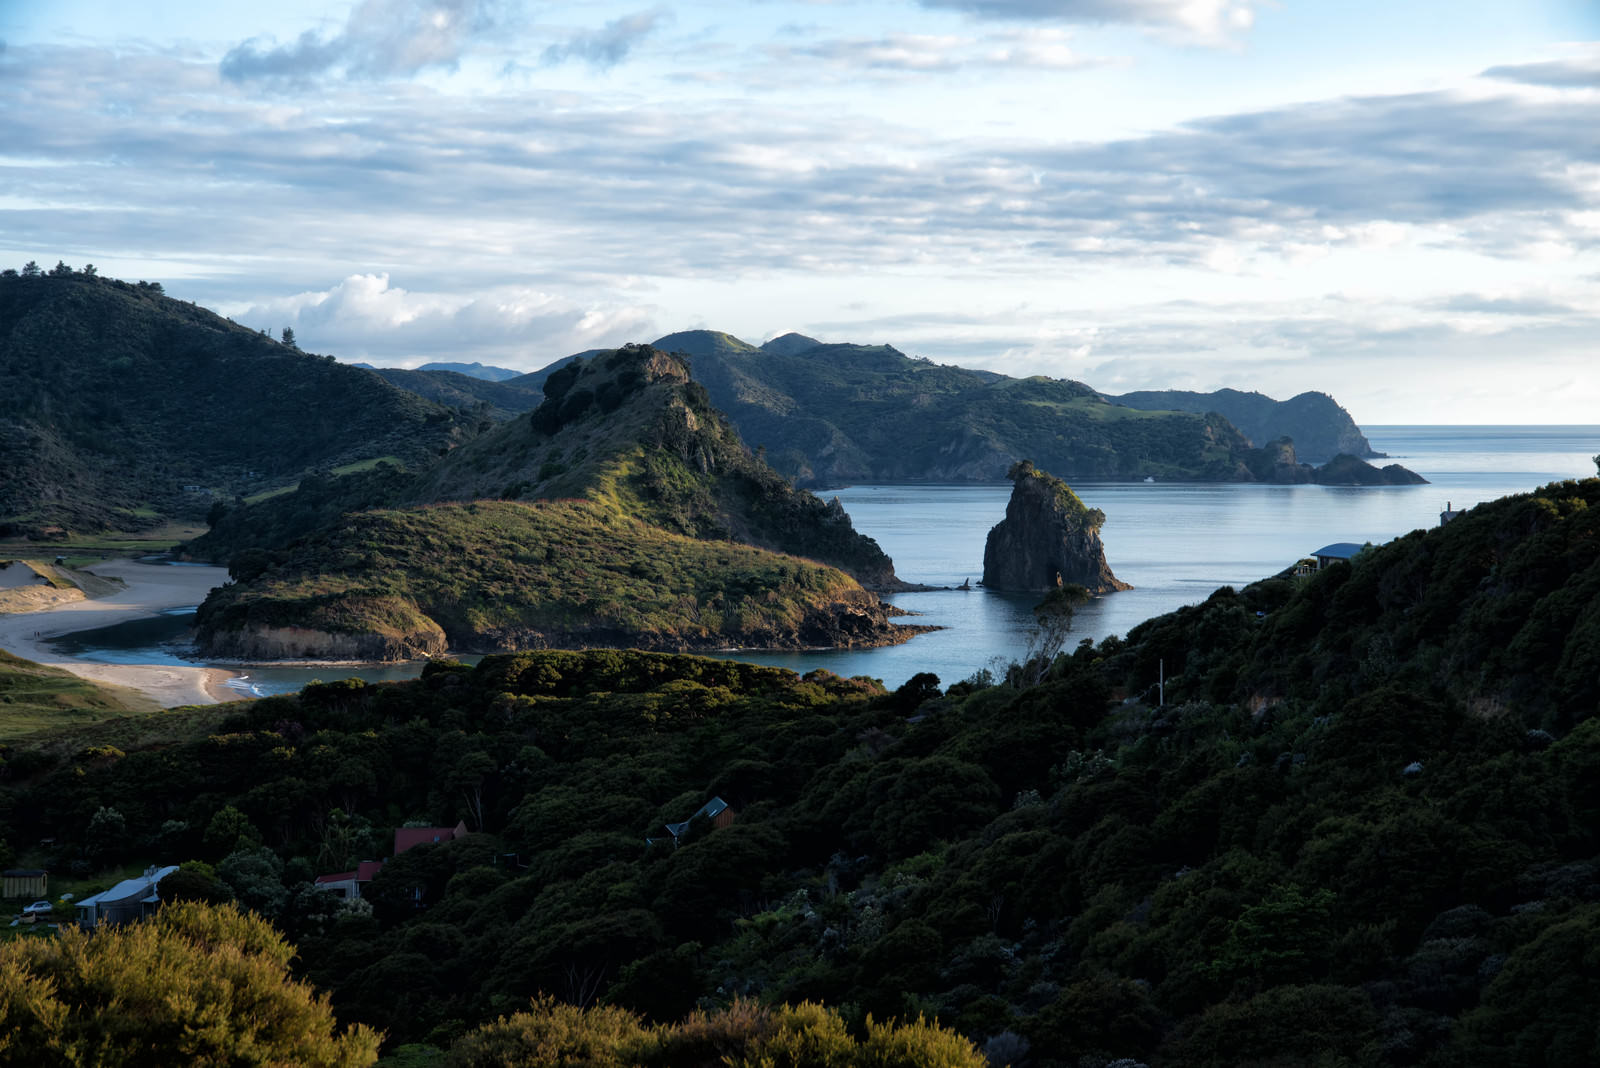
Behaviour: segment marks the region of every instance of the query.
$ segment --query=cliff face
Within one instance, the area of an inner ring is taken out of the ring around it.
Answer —
[[[1015,482],[1004,520],[990,531],[985,548],[983,585],[998,590],[1040,592],[1075,583],[1095,594],[1132,588],[1115,577],[1106,562],[1099,530],[1104,521],[1104,513],[1086,507],[1064,482],[1037,469],[1025,460],[1013,465],[1007,475]]]

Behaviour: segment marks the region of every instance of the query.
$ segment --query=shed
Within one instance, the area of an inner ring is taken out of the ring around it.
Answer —
[[[1309,554],[1317,560],[1319,570],[1327,567],[1336,562],[1349,561],[1365,548],[1360,544],[1347,542],[1331,543]]]
[[[18,898],[22,897],[37,898],[44,897],[48,891],[48,872],[40,869],[11,869],[0,873],[0,880],[3,880],[3,896],[7,898]]]

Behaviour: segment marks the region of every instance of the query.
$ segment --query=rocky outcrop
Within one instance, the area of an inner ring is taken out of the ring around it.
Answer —
[[[1003,520],[990,531],[985,548],[983,585],[996,590],[1042,592],[1074,583],[1095,594],[1132,588],[1114,577],[1106,561],[1099,531],[1105,518],[1101,510],[1088,508],[1064,482],[1034,467],[1029,460],[1015,463],[1007,473],[1015,485]]]
[[[1246,454],[1245,463],[1255,480],[1277,484],[1368,485],[1399,485],[1426,484],[1428,480],[1398,464],[1390,464],[1380,469],[1353,455],[1340,454],[1320,467],[1297,461],[1295,442],[1287,437],[1281,437],[1258,449],[1252,449]]]
[[[343,598],[314,598],[277,604],[248,599],[234,600],[241,587],[235,582],[214,590],[201,606],[197,618],[195,645],[205,656],[255,661],[295,659],[339,661],[396,661],[440,656],[448,649],[444,630],[407,598],[387,596],[354,596]]]
[[[397,661],[439,656],[447,650],[444,635],[438,628],[404,635],[392,635],[375,632],[332,632],[308,627],[249,625],[235,630],[214,631],[207,635],[202,647],[209,656],[252,661],[269,661],[298,659],[337,661]]]
[[[1399,464],[1391,464],[1378,468],[1352,455],[1340,454],[1316,470],[1315,481],[1323,485],[1401,485],[1428,484],[1426,479]]]

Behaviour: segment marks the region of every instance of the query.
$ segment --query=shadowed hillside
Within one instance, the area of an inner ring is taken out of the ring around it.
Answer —
[[[53,526],[79,530],[146,528],[166,517],[204,518],[214,499],[255,492],[294,481],[302,472],[388,456],[413,465],[430,460],[466,434],[453,411],[424,401],[368,372],[300,351],[187,303],[164,297],[158,284],[130,284],[83,274],[54,272],[38,276],[0,276],[0,471],[0,535],[39,532]]]

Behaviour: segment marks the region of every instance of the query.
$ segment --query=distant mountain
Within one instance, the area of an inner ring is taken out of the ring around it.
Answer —
[[[474,409],[485,404],[484,415],[497,420],[504,420],[537,406],[544,398],[537,387],[525,387],[517,384],[525,377],[519,374],[511,380],[490,380],[446,370],[411,370],[388,368],[372,368],[374,372],[392,384],[436,403],[453,407]]]
[[[0,275],[0,505],[0,535],[39,532],[55,527],[77,530],[146,528],[166,517],[203,518],[215,499],[292,483],[308,470],[360,465],[386,456],[406,465],[422,464],[472,432],[455,411],[426,401],[369,372],[298,350],[191,304],[165,297],[158,286],[71,273],[34,276]]]
[[[902,641],[917,630],[889,623],[886,608],[857,582],[895,586],[893,564],[872,540],[855,532],[843,510],[795,489],[749,453],[680,359],[642,345],[568,363],[548,377],[539,407],[457,449],[420,477],[396,481],[392,472],[316,482],[297,493],[247,508],[191,547],[198,556],[227,552],[237,582],[207,598],[198,622],[201,647],[216,655],[381,659],[436,654],[447,647],[473,651],[595,645],[667,649],[879,645]],[[274,544],[241,551],[241,537],[276,533]],[[311,529],[294,516],[315,516]]]
[[[524,372],[516,370],[486,365],[476,362],[471,363],[449,362],[431,362],[420,365],[416,370],[451,372],[490,382],[501,382],[520,377]]]
[[[1038,377],[1022,380],[910,358],[889,346],[815,343],[798,335],[785,335],[760,348],[718,331],[687,331],[660,338],[656,347],[686,354],[714,404],[731,416],[747,443],[765,447],[768,462],[802,486],[857,481],[1000,481],[1015,461],[1027,458],[1069,480],[1114,479],[1254,480],[1243,461],[1250,444],[1224,417],[1182,412],[1144,412],[1111,403],[1082,383]]]
[[[772,355],[787,356],[796,355],[824,344],[815,339],[793,332],[789,332],[764,343],[760,347],[761,351]]]
[[[1174,410],[1198,413],[1217,412],[1224,416],[1258,446],[1283,437],[1291,438],[1302,462],[1323,463],[1342,453],[1363,459],[1382,458],[1385,454],[1375,452],[1352,418],[1331,396],[1320,392],[1304,392],[1286,401],[1278,401],[1259,393],[1225,389],[1207,393],[1174,390],[1134,392],[1118,396],[1108,395],[1110,401],[1140,410]]]

